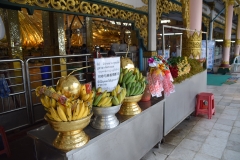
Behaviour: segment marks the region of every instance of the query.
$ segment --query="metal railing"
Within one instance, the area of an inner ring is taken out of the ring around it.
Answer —
[[[9,59],[7,60],[0,60],[0,74],[1,84],[5,84],[1,89],[6,88],[3,90],[1,90],[0,103],[0,125],[4,126],[5,130],[8,131],[23,127],[24,126],[29,125],[31,122],[30,116],[29,118],[30,109],[28,105],[27,92],[26,81],[25,76],[26,78],[24,63],[22,60],[18,59]]]
[[[29,101],[29,105],[31,109],[31,118],[33,121],[33,123],[37,122],[43,119],[45,112],[39,99],[36,95],[35,93],[35,89],[39,86],[45,85],[47,86],[51,86],[55,87],[57,83],[57,82],[63,75],[65,76],[67,75],[77,68],[79,68],[90,65],[89,58],[92,54],[84,54],[80,55],[72,55],[60,56],[40,57],[36,57],[27,59],[25,63],[26,70]],[[88,72],[88,68],[81,71],[77,71],[73,73],[80,82],[84,83],[86,80],[84,77],[84,73]]]

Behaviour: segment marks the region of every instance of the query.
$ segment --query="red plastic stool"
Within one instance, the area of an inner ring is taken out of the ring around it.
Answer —
[[[0,151],[0,155],[6,153],[9,158],[10,156],[10,150],[7,139],[4,128],[1,126],[0,127],[0,134],[3,141],[3,143],[4,149]]]
[[[211,116],[215,114],[214,96],[212,93],[211,93],[201,92],[203,93],[199,93],[196,98],[197,98],[196,104],[196,108],[195,115],[197,116],[199,114],[206,114],[208,115],[208,119],[210,119],[213,117]]]

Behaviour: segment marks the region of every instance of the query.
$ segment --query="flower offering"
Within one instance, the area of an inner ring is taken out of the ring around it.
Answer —
[[[171,73],[167,64],[166,60],[164,60],[162,56],[155,56],[148,59],[149,69],[149,71],[147,75],[147,79],[149,86],[149,90],[152,96],[161,97],[162,95],[162,91],[164,91],[165,95],[168,96],[176,90],[174,90],[173,79]]]

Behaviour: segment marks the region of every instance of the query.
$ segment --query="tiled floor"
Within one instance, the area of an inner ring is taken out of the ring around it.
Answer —
[[[240,160],[240,78],[236,83],[231,85],[213,86],[208,86],[207,91],[214,93],[215,99],[216,109],[216,113],[212,119],[207,119],[207,115],[198,116],[196,117],[192,116],[189,120],[185,120],[171,132],[165,137],[165,143],[161,144],[159,148],[155,148],[145,155],[141,160]]]

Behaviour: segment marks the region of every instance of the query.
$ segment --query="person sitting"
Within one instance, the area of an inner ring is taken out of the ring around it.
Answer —
[[[112,50],[109,50],[107,56],[110,57],[116,57],[116,53]]]

